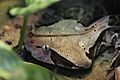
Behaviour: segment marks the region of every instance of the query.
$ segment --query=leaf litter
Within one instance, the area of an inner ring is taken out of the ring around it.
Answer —
[[[30,51],[32,53],[33,57],[41,61],[56,65],[56,63],[51,58],[52,54],[53,55],[51,50],[55,51],[59,56],[63,56],[62,57],[76,65],[78,70],[79,67],[90,68],[90,66],[93,66],[93,68],[89,76],[86,77],[85,80],[89,80],[96,79],[103,80],[107,78],[108,80],[112,79],[113,75],[116,79],[117,80],[119,77],[119,54],[119,50],[120,44],[119,46],[120,41],[119,36],[119,26],[109,26],[108,24],[109,20],[109,16],[107,16],[102,18],[90,25],[91,26],[86,27],[79,23],[78,24],[76,20],[62,20],[52,25],[48,26],[43,26],[33,32],[33,36],[28,36],[28,34],[26,35],[25,42],[25,46],[29,52]],[[18,42],[20,36],[19,33],[22,23],[23,19],[19,15],[19,17],[13,19],[6,24],[8,25],[3,25],[4,28],[0,30],[0,33],[2,30],[2,33],[0,35],[0,40],[2,40],[13,47],[17,46]],[[28,24],[28,26],[33,26],[39,17],[38,18],[33,15]],[[105,30],[105,33],[101,41],[100,42],[97,40],[101,35],[102,31],[103,33]],[[97,54],[98,55],[96,59],[88,57],[88,55],[91,55],[91,53],[94,58]],[[89,52],[90,48],[93,48],[94,45],[93,53]],[[113,27],[111,31],[106,29]],[[103,48],[107,48],[105,50],[101,52],[101,51]],[[117,27],[115,31],[113,31],[115,27]],[[109,73],[110,69],[112,71]],[[94,44],[99,43],[96,45]],[[74,69],[73,66],[72,69]],[[86,54],[87,52],[87,56]],[[115,73],[115,77],[114,75]]]
[[[90,53],[89,49],[92,47],[93,47],[101,33],[105,30],[115,26],[110,26],[108,25],[109,19],[109,15],[98,20],[92,24],[90,26],[86,27],[79,23],[78,24],[76,20],[62,20],[50,26],[43,26],[33,32],[33,36],[29,36],[25,35],[28,37],[25,38],[25,45],[26,49],[32,53],[33,57],[34,57],[39,60],[48,63],[56,65],[54,64],[56,64],[51,58],[51,50],[55,51],[58,54],[75,65],[77,68],[78,69],[80,67],[89,68],[91,67],[93,62],[92,58],[89,58],[86,54],[93,54],[93,53]],[[4,26],[4,30],[2,32],[0,36],[1,40],[2,40],[14,47],[18,44],[18,41],[20,36],[19,34],[23,19],[19,15],[19,17],[12,19],[8,24]],[[119,35],[117,34],[109,33],[109,30],[108,32],[106,31],[107,38],[104,37],[105,42],[104,42],[106,45],[107,46],[111,45],[110,41],[113,40],[113,37]],[[37,18],[33,16],[32,15],[32,19],[30,19],[28,26],[33,26],[35,22],[34,23],[34,18],[36,22],[37,20]],[[119,41],[114,44],[116,47],[117,49],[119,46]],[[95,76],[95,74],[97,71],[95,68],[95,72],[93,70],[93,76]],[[104,70],[100,72],[103,73],[104,71],[106,76],[107,74],[105,70],[107,69]],[[110,61],[109,65],[110,66],[112,61]],[[88,75],[89,80],[91,79],[90,75],[89,77]],[[114,58],[109,58],[109,61],[110,59],[112,60]],[[101,68],[100,67],[99,65],[97,68]],[[102,62],[101,60],[100,64]],[[74,69],[74,67],[71,68]],[[108,66],[107,70],[109,68]],[[100,70],[102,69],[99,69],[98,71]],[[113,36],[110,35],[112,34]],[[94,52],[95,55],[96,53]],[[62,65],[57,65],[60,66]],[[96,65],[98,65],[97,63]],[[103,76],[102,74],[101,76]],[[98,62],[99,64],[99,61]],[[92,76],[92,73],[91,74]]]
[[[25,45],[26,49],[32,53],[33,57],[41,61],[56,65],[52,59],[51,58],[52,53],[51,50],[53,50],[61,56],[74,64],[77,68],[72,67],[72,69],[77,69],[81,67],[88,68],[93,67],[91,72],[88,76],[83,79],[87,80],[96,79],[105,80],[111,77],[109,76],[108,75],[108,71],[111,70],[110,66],[113,65],[114,61],[115,59],[116,61],[116,54],[118,57],[119,39],[119,26],[110,26],[108,25],[110,16],[106,16],[98,20],[89,26],[87,27],[85,27],[81,24],[74,20],[62,20],[50,26],[43,26],[33,32],[33,36],[28,37],[25,41]],[[97,42],[99,37],[101,37],[101,34],[104,33],[103,37],[102,35],[102,40],[99,42]],[[98,48],[97,49],[97,50],[94,49],[93,53],[90,52],[90,48],[93,48],[95,46],[94,48]],[[88,57],[86,54],[86,53],[92,55],[93,58]],[[104,48],[105,45],[106,49],[101,52],[101,48]],[[45,57],[47,57],[48,60],[45,60]],[[98,55],[98,57],[96,58],[94,58],[94,57]],[[48,55],[46,56],[46,51]],[[96,43],[100,43],[98,44],[96,45]],[[60,65],[59,65],[57,66],[62,66]],[[97,76],[100,75],[99,77]],[[46,49],[45,47],[46,45]],[[65,65],[64,67],[66,67]]]

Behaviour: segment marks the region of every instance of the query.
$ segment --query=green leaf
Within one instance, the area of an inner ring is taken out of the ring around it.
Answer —
[[[12,15],[26,15],[37,12],[38,11],[44,9],[53,3],[59,1],[57,0],[25,0],[26,4],[26,7],[22,8],[18,7],[11,9],[10,12]]]
[[[34,3],[35,0],[25,0],[26,5],[28,5],[32,3]]]
[[[57,74],[53,75],[55,74],[49,70],[45,68],[34,64],[28,63],[24,63],[24,66],[27,73],[27,76],[30,76],[26,78],[28,79],[26,80],[67,80],[65,77]]]
[[[6,77],[4,78],[9,79],[13,76],[15,76],[13,74],[16,73],[18,73],[24,69],[21,69],[22,63],[22,61],[10,47],[1,41],[0,42],[0,76],[2,77]],[[25,71],[21,72],[24,73],[24,72]],[[16,80],[14,79],[13,79],[11,80]],[[12,74],[10,73],[14,73]]]
[[[0,77],[2,77],[9,80],[69,80],[64,77],[64,76],[56,74],[57,73],[54,73],[51,71],[41,66],[40,66],[30,63],[25,62],[20,59],[17,55],[9,46],[4,43],[0,41]]]
[[[53,80],[51,79],[52,73],[52,72],[48,70],[47,69],[40,66],[35,65],[33,64],[25,63],[24,66],[27,73],[27,77],[28,75],[27,80],[40,80],[38,79],[45,80]]]
[[[11,71],[12,70],[16,68],[21,65],[22,61],[19,57],[18,59],[18,57],[14,51],[7,45],[4,43],[0,41],[0,69],[3,69]]]

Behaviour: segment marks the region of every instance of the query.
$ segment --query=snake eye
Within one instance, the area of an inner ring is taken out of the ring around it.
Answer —
[[[49,45],[45,45],[41,48],[43,48],[43,50],[48,51],[50,49]]]

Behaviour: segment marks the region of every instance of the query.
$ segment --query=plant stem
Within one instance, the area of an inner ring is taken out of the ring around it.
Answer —
[[[17,49],[15,50],[20,50],[18,49],[22,48],[22,46],[24,42],[25,35],[27,26],[28,19],[28,15],[24,15],[23,18],[24,16],[23,25],[20,32],[20,38]]]

